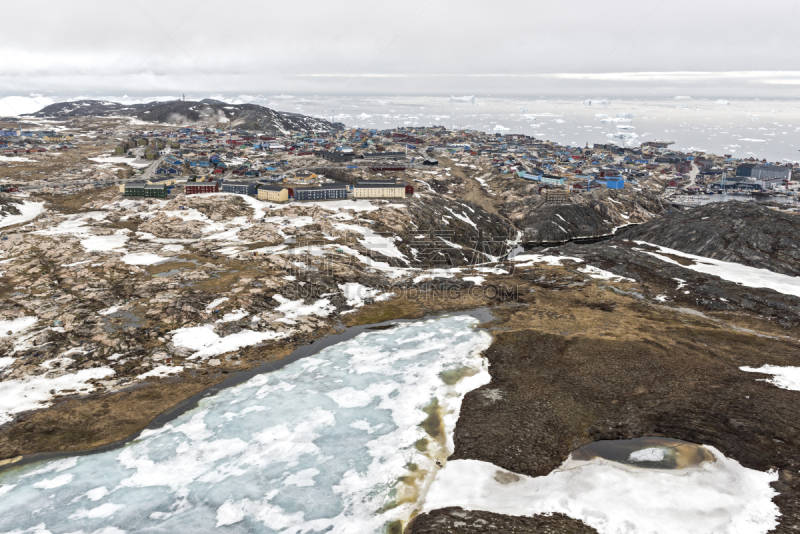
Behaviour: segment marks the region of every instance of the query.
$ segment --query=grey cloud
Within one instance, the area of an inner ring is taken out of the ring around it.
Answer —
[[[666,93],[689,86],[701,93],[789,97],[800,92],[800,86],[780,75],[777,83],[764,83],[764,77],[739,75],[719,79],[701,76],[674,76],[607,79],[597,75],[608,73],[696,71],[800,71],[800,35],[793,27],[800,14],[800,4],[789,1],[743,1],[573,0],[568,2],[445,0],[412,0],[390,3],[351,0],[336,2],[311,0],[302,2],[194,0],[128,0],[112,1],[78,0],[68,3],[45,0],[32,5],[24,2],[5,5],[4,65],[0,71],[0,94],[55,91],[59,93],[238,92],[397,93],[489,92],[494,93]]]

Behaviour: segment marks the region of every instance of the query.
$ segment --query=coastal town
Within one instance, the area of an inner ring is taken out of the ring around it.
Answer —
[[[797,350],[800,166],[675,149],[673,141],[569,146],[532,136],[431,126],[367,129],[262,108],[180,100],[127,107],[95,101],[64,102],[21,117],[0,119],[0,393],[0,468],[23,469],[42,454],[67,454],[148,442],[149,436],[205,435],[255,411],[266,419],[275,416],[271,395],[293,394],[298,375],[316,403],[291,423],[293,435],[277,423],[261,436],[263,457],[298,439],[303,450],[315,450],[316,429],[347,412],[347,426],[370,437],[391,424],[364,415],[368,402],[390,407],[391,419],[411,421],[393,446],[406,456],[390,465],[365,453],[372,471],[353,487],[379,532],[425,534],[460,521],[459,508],[424,506],[421,496],[449,463],[487,457],[504,470],[489,473],[501,490],[522,476],[543,479],[570,456],[596,458],[581,448],[595,442],[667,435],[720,448],[691,452],[725,481],[745,469],[761,471],[761,485],[783,493],[800,492],[800,479],[786,474],[799,468],[792,456],[797,400],[759,375],[791,361]],[[395,348],[360,345],[366,338],[398,344],[403,363],[429,351],[451,355],[453,365],[436,367],[425,382],[413,367],[377,368],[375,362]],[[362,367],[328,366],[341,374],[328,381],[318,357],[335,338]],[[228,399],[213,413],[216,393],[229,394],[251,377],[259,383],[259,405]],[[337,383],[372,373],[391,386],[374,394]],[[541,520],[568,532],[594,532],[577,519],[556,514]],[[282,471],[275,480],[294,480],[320,468],[294,460]],[[216,454],[191,444],[197,455],[198,471],[217,462]],[[736,495],[724,514],[741,514],[749,497]],[[170,518],[155,510],[142,521],[154,527]],[[486,516],[490,520],[511,533],[515,520]],[[479,320],[491,327],[492,337],[468,326]],[[568,408],[553,414],[543,398]],[[437,321],[450,321],[444,334],[435,332]],[[534,423],[556,416],[562,425]],[[294,363],[303,369],[284,380]],[[785,518],[797,511],[781,503]],[[749,397],[768,399],[761,409]]]
[[[412,193],[420,175],[439,167],[439,157],[484,181],[496,179],[503,185],[512,180],[533,185],[533,193],[552,203],[561,203],[596,190],[641,187],[677,204],[692,205],[694,195],[729,194],[794,198],[800,188],[800,167],[699,152],[685,153],[671,149],[672,141],[650,141],[634,147],[615,144],[595,144],[583,147],[563,146],[529,136],[448,129],[444,127],[407,127],[388,130],[331,128],[324,131],[285,134],[249,131],[231,127],[132,128],[96,129],[84,119],[83,125],[70,128],[60,125],[58,133],[39,119],[24,124],[5,122],[0,133],[0,153],[5,157],[0,184],[7,192],[19,189],[67,194],[79,188],[95,188],[118,182],[124,195],[162,198],[183,193],[234,192],[282,202],[350,198],[401,198]],[[35,169],[38,162],[53,161],[53,155],[83,150],[102,147],[84,168],[42,176]]]

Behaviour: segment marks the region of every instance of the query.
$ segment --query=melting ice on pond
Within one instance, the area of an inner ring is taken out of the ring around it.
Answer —
[[[762,472],[746,468],[713,448],[664,438],[641,438],[634,440],[596,442],[575,451],[561,466],[546,476],[530,477],[509,472],[490,463],[474,460],[453,460],[438,472],[424,500],[423,511],[452,507],[520,516],[560,513],[582,521],[602,534],[762,534],[777,526],[778,509],[772,500],[777,494],[769,484],[779,479],[777,472]]]
[[[36,527],[56,534],[112,528],[124,531],[195,532],[215,529],[224,532],[309,533],[313,532],[362,533],[383,532],[389,522],[408,519],[436,469],[436,459],[444,460],[452,450],[452,433],[464,394],[490,381],[486,362],[479,353],[491,342],[488,333],[473,329],[478,320],[462,316],[404,324],[389,330],[366,333],[271,373],[258,375],[249,381],[202,400],[198,406],[160,429],[145,431],[140,438],[118,450],[19,467],[0,474],[0,532]]]

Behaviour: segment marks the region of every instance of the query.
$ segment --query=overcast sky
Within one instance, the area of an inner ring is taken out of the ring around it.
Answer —
[[[406,0],[392,3],[354,0],[325,1],[157,0],[70,0],[3,3],[3,48],[0,82],[1,95],[54,94],[92,95],[239,94],[522,94],[576,96],[672,96],[685,93],[700,96],[800,97],[800,31],[800,2],[771,0],[595,0],[540,1],[526,0]]]

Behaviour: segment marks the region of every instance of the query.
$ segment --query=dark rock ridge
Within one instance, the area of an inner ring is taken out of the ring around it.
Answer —
[[[625,240],[621,236],[602,243],[587,245],[569,244],[557,250],[563,255],[581,258],[587,263],[618,275],[633,279],[643,284],[641,298],[650,300],[660,297],[665,303],[695,307],[700,306],[710,311],[733,312],[745,312],[762,316],[786,328],[796,327],[800,322],[800,298],[780,293],[770,289],[744,286],[712,275],[698,272],[683,266],[665,262],[647,253],[658,249]]]
[[[443,267],[485,263],[495,257],[500,257],[509,251],[509,241],[516,237],[517,231],[505,220],[499,216],[486,211],[479,206],[468,201],[435,197],[428,197],[423,201],[410,203],[408,208],[412,226],[407,228],[404,244],[398,247],[410,258],[415,258],[415,264],[424,265],[430,259],[434,265],[440,263]],[[416,254],[410,250],[416,249]]]
[[[578,239],[591,238],[612,235],[616,229],[631,224],[638,224],[649,220],[654,216],[665,212],[657,198],[643,193],[620,195],[603,193],[595,198],[591,197],[567,204],[545,204],[540,200],[538,205],[529,208],[523,221],[516,225],[524,230],[524,240],[528,243],[555,243]]]
[[[0,217],[11,215],[19,215],[20,212],[17,206],[20,202],[20,201],[9,196],[4,194],[0,193]]]
[[[231,104],[211,99],[205,99],[201,101],[182,101],[152,102],[140,104],[124,104],[95,100],[84,100],[52,104],[31,115],[36,117],[64,119],[93,116],[130,116],[146,122],[176,124],[217,126],[221,123],[229,124],[233,127],[266,132],[280,133],[296,131],[324,131],[343,128],[342,124],[299,114],[282,112],[255,104]]]
[[[781,512],[777,532],[793,532],[800,520],[800,506],[795,496],[800,489],[798,446],[800,442],[800,393],[781,389],[759,379],[767,376],[739,371],[739,366],[797,365],[798,351],[795,342],[769,340],[741,333],[688,326],[678,317],[663,314],[653,307],[635,304],[630,309],[610,312],[612,318],[621,312],[633,313],[646,321],[637,326],[641,339],[608,339],[582,335],[567,337],[528,330],[495,333],[493,345],[486,351],[492,382],[465,395],[454,437],[455,451],[450,459],[473,459],[492,463],[504,469],[534,477],[547,475],[567,458],[571,451],[588,442],[649,436],[665,436],[715,447],[748,468],[764,471],[778,468],[781,478],[772,486],[780,493],[774,500]]]
[[[800,217],[792,213],[786,213],[753,203],[737,202],[718,202],[681,212],[673,212],[626,231],[620,236],[627,239],[644,241],[692,254],[769,270],[776,272],[800,277]]]
[[[550,515],[539,515],[532,517],[518,517],[480,511],[469,511],[456,507],[430,511],[414,518],[405,529],[406,534],[474,534],[490,532],[501,534],[505,533],[528,534],[588,534],[597,533],[595,529],[584,524],[580,521],[558,513]]]
[[[395,267],[434,268],[460,267],[491,262],[507,254],[514,245],[518,232],[508,221],[468,201],[442,197],[434,194],[421,196],[410,199],[384,202],[382,209],[370,212],[361,216],[371,222],[370,229],[385,238],[394,240],[394,245],[409,261],[393,256],[388,256],[377,250],[356,246],[355,242],[364,239],[360,233],[348,231],[345,241],[375,261],[388,263]]]

